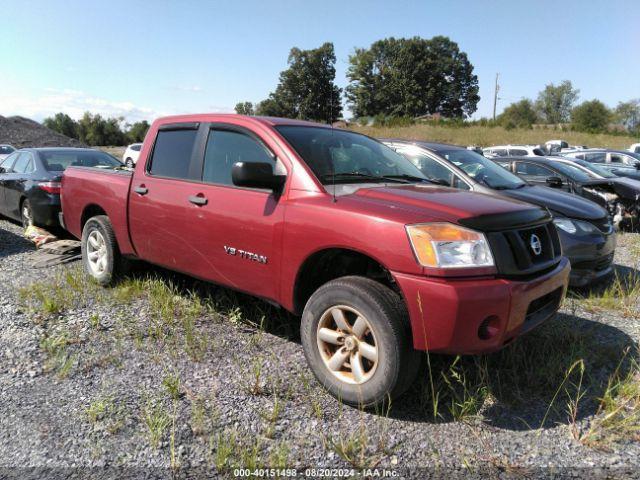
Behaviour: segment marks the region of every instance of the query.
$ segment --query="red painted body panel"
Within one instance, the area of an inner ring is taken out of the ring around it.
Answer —
[[[460,219],[485,214],[521,211],[533,207],[516,201],[436,186],[401,185],[390,187],[361,188],[334,201],[305,164],[273,127],[279,124],[307,124],[299,121],[229,115],[204,114],[168,117],[155,121],[147,134],[133,176],[69,167],[63,178],[63,213],[68,230],[77,237],[81,236],[83,211],[93,205],[101,207],[111,219],[122,252],[164,266],[271,300],[293,312],[295,287],[301,267],[310,256],[324,249],[342,248],[365,253],[390,271],[400,287],[408,306],[416,348],[459,353],[471,353],[499,348],[506,339],[518,334],[527,307],[533,299],[566,284],[568,268],[565,261],[556,270],[531,282],[517,282],[493,278],[494,268],[459,271],[424,269],[416,261],[405,230],[407,224],[437,221],[457,223]],[[181,122],[221,122],[246,128],[255,133],[282,162],[287,171],[287,181],[281,195],[277,197],[270,192],[153,177],[144,172],[159,126]],[[499,336],[483,343],[477,337],[478,322],[490,315],[497,315],[503,323]],[[266,257],[264,262],[231,256],[225,250],[225,245]],[[187,200],[192,195],[207,196],[208,205],[196,206]],[[149,193],[141,197],[131,187],[148,187]],[[423,341],[425,328],[428,333],[428,342]]]

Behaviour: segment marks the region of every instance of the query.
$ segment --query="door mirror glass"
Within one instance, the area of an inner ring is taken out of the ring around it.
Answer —
[[[547,185],[552,188],[560,188],[563,186],[563,182],[561,178],[556,176],[551,176],[553,177],[547,177],[546,180]]]
[[[286,176],[274,174],[272,165],[268,163],[250,162],[237,162],[233,165],[232,172],[232,180],[234,185],[242,187],[268,189],[274,190],[279,190],[284,183]]]

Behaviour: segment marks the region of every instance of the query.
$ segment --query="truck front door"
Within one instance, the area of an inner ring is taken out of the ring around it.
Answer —
[[[198,251],[199,260],[193,263],[192,270],[195,275],[267,298],[277,300],[279,295],[280,252],[283,228],[284,212],[283,200],[271,190],[241,188],[234,185],[231,178],[232,167],[237,162],[253,162],[270,163],[278,174],[286,174],[285,167],[259,137],[249,131],[236,126],[215,124],[207,131],[202,160],[202,183],[195,187],[191,194],[201,200],[201,204],[191,205],[192,230],[194,237],[191,248]]]

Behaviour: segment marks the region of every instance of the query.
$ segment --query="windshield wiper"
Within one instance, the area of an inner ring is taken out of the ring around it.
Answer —
[[[386,175],[382,178],[387,178],[395,180],[400,179],[410,181],[414,181],[427,182],[436,184],[440,184],[437,180],[428,178],[420,177],[412,175],[406,174],[400,174],[396,175]]]
[[[409,183],[405,180],[400,178],[395,178],[392,176],[378,176],[366,174],[359,172],[339,172],[341,173],[330,174],[326,174],[322,176],[322,180],[336,179],[351,178],[355,177],[374,181],[391,181],[401,183]]]

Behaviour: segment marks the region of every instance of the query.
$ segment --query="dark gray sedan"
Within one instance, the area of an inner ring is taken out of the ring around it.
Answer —
[[[64,171],[69,165],[102,168],[119,168],[123,164],[113,157],[103,152],[90,149],[66,148],[28,148],[16,151],[0,162],[0,214],[22,222],[25,227],[31,225],[50,227],[58,227],[59,223],[61,180]]]

